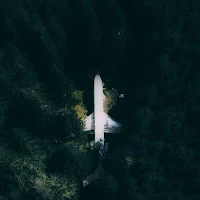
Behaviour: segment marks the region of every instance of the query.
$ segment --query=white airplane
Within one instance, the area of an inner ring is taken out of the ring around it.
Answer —
[[[84,131],[94,131],[95,137],[95,142],[100,142],[101,144],[100,150],[99,153],[99,162],[100,160],[99,166],[95,171],[84,180],[83,181],[83,187],[87,186],[89,184],[95,180],[100,178],[102,177],[102,173],[101,161],[103,160],[104,156],[105,147],[104,142],[105,142],[104,137],[104,133],[117,133],[121,132],[122,126],[121,124],[114,120],[104,112],[104,105],[105,95],[103,94],[103,90],[102,81],[100,75],[97,74],[94,79],[94,112],[87,117],[84,121]]]

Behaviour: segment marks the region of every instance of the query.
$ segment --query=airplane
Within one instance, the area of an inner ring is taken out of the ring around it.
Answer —
[[[102,167],[102,161],[105,157],[105,151],[107,148],[108,143],[105,144],[104,133],[117,133],[121,132],[122,128],[122,125],[113,119],[108,115],[104,112],[104,104],[105,96],[103,93],[103,87],[101,78],[99,74],[96,74],[94,80],[94,112],[89,115],[84,121],[84,131],[94,131],[95,137],[95,143],[100,143],[99,156],[99,165],[97,169],[84,180],[83,181],[83,187],[85,187],[96,180],[99,179],[103,178],[104,171]]]

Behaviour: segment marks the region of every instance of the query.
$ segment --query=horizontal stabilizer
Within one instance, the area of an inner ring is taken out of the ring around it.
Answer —
[[[107,133],[120,133],[122,130],[122,125],[118,122],[113,119],[108,115],[106,113],[107,117],[107,121],[104,127],[104,132]]]
[[[87,175],[86,179],[83,180],[83,187],[85,187],[90,184],[99,179],[102,179],[104,176],[104,171],[102,167],[100,165],[95,171],[88,176]]]
[[[84,121],[84,131],[87,131],[94,130],[94,113],[91,113]]]

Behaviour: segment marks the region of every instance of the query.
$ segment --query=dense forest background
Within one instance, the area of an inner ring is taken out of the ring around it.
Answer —
[[[0,0],[0,200],[55,200],[101,199],[162,200],[200,200],[200,134],[200,18],[200,1],[182,0],[134,0],[100,0]],[[124,131],[120,134],[113,136],[106,136],[110,143],[110,148],[104,163],[107,175],[103,183],[98,186],[82,188],[82,180],[97,167],[97,150],[90,150],[90,138],[82,130],[82,121],[76,110],[81,109],[83,115],[93,113],[93,76],[99,72],[107,88],[113,88],[126,95],[123,99],[119,98],[117,104],[108,112],[111,116],[124,125]]]

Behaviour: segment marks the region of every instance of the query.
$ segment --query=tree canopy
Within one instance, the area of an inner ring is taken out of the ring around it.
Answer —
[[[199,1],[181,0],[177,1],[133,0],[124,1],[120,0],[103,1],[81,0],[1,0],[0,5],[0,185],[0,200],[55,200],[111,199],[152,200],[195,200],[200,199],[200,180],[199,176],[200,160],[199,136],[200,124],[199,88],[200,84],[199,52]],[[124,126],[123,132],[116,135],[105,135],[106,139],[109,143],[109,150],[103,164],[106,174],[104,181],[96,187],[92,186],[82,189],[82,180],[98,166],[98,145],[92,151],[91,144],[92,136],[83,132],[83,121],[93,109],[93,83],[90,77],[95,72],[99,72],[105,84],[105,111]],[[125,94],[124,98],[119,99],[119,93]]]

